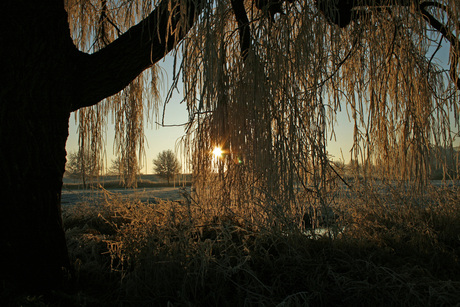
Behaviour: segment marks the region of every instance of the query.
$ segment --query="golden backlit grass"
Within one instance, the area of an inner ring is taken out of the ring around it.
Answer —
[[[389,188],[382,192],[367,190],[350,194],[337,200],[341,209],[339,218],[344,228],[336,238],[307,236],[308,232],[299,228],[279,228],[279,222],[268,225],[249,223],[244,212],[209,215],[201,204],[193,203],[161,202],[154,204],[135,202],[124,203],[117,195],[108,194],[105,204],[81,204],[64,210],[64,218],[70,255],[75,266],[76,292],[73,297],[75,304],[127,305],[224,306],[336,306],[340,305],[351,306],[376,305],[381,306],[454,305],[460,301],[460,210],[460,190],[432,188],[423,196],[416,197],[395,188]]]

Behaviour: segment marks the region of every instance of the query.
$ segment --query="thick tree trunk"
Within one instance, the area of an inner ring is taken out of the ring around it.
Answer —
[[[62,223],[60,208],[60,199],[65,161],[65,144],[68,133],[68,123],[71,105],[69,96],[71,81],[69,58],[76,50],[70,38],[66,15],[62,1],[7,1],[0,5],[0,9],[3,13],[0,38],[1,51],[0,58],[2,88],[0,92],[0,187],[1,194],[0,229],[0,272],[2,281],[20,286],[24,289],[42,290],[56,287],[61,282],[63,275],[63,268],[69,268],[69,262]]]
[[[63,0],[0,0],[0,7],[0,89],[0,284],[20,286],[25,290],[50,290],[59,286],[64,276],[65,269],[70,267],[62,222],[60,207],[61,190],[66,156],[65,145],[68,134],[68,122],[71,111],[96,104],[101,100],[121,90],[145,69],[159,60],[181,40],[195,21],[200,11],[191,0],[186,2],[188,15],[185,22],[181,22],[182,7],[170,12],[168,8],[169,0],[162,1],[157,9],[146,19],[101,51],[91,55],[81,53],[73,46]],[[173,35],[178,25],[182,27],[177,36]]]
[[[9,113],[9,120],[0,122],[2,146],[0,166],[2,176],[1,193],[3,201],[0,223],[0,239],[2,250],[0,257],[2,272],[4,278],[23,287],[41,290],[58,286],[62,278],[63,268],[69,268],[69,263],[60,210],[60,199],[62,183],[62,177],[65,165],[65,145],[69,112],[60,114],[54,110],[43,108],[36,112],[24,111],[20,114],[11,109]],[[20,124],[26,119],[27,125]]]

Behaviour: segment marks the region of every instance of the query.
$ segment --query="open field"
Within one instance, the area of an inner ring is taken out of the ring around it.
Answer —
[[[158,199],[173,201],[179,201],[184,200],[184,193],[190,193],[191,189],[191,174],[186,174],[182,176],[168,185],[166,181],[156,175],[150,174],[148,175],[142,175],[138,182],[138,188],[134,189],[124,189],[117,176],[102,176],[98,179],[88,184],[90,187],[84,188],[82,183],[78,180],[68,178],[64,178],[64,184],[62,192],[62,205],[76,204],[82,202],[98,202],[102,201],[104,197],[104,193],[101,188],[116,194],[123,195],[126,199],[137,200],[144,202],[157,202]],[[431,180],[430,185],[439,188],[456,188],[460,187],[460,181],[453,181]],[[345,185],[342,184],[343,191],[342,195],[351,195]],[[387,186],[381,186],[382,191],[387,190]],[[352,182],[353,178],[346,180]]]
[[[139,200],[145,202],[155,202],[159,198],[164,200],[177,201],[185,199],[183,195],[184,191],[190,191],[191,179],[190,173],[181,176],[169,184],[163,179],[155,175],[142,175],[138,181],[138,187],[135,189],[128,189],[124,188],[119,179],[115,176],[103,176],[87,184],[86,189],[80,180],[68,178],[64,178],[64,184],[62,192],[61,202],[63,206],[85,202],[99,202],[103,200],[104,194],[103,189],[116,194],[123,195],[126,199]]]
[[[79,190],[91,188],[97,188],[102,187],[106,189],[124,189],[123,185],[119,177],[110,175],[105,175],[88,181],[85,187],[82,181],[78,178],[64,177],[63,182],[63,190]],[[153,188],[173,186],[174,187],[182,186],[191,184],[191,174],[182,174],[178,176],[168,184],[166,180],[154,174],[143,174],[139,176],[137,183],[138,188]]]

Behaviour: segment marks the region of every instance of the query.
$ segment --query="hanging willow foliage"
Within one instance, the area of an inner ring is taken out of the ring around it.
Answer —
[[[248,15],[251,43],[247,59],[242,53],[237,20],[229,0],[210,3],[201,20],[184,44],[182,69],[187,103],[192,120],[189,126],[190,138],[188,143],[199,197],[214,200],[212,207],[217,211],[256,202],[262,205],[252,212],[252,205],[245,209],[249,216],[271,217],[275,212],[283,216],[301,216],[310,207],[324,207],[330,202],[328,191],[335,186],[336,171],[328,158],[327,143],[333,137],[338,111],[346,111],[354,124],[354,140],[351,157],[361,165],[362,176],[393,180],[401,180],[423,184],[429,172],[429,157],[433,147],[451,146],[458,124],[459,97],[458,89],[442,68],[436,65],[432,58],[433,51],[440,36],[430,30],[425,21],[413,6],[389,6],[396,1],[376,1],[356,14],[354,22],[345,28],[330,26],[312,1],[284,2],[285,14],[277,17],[275,21],[265,18],[265,11],[256,9],[253,1],[245,1],[245,9]],[[444,5],[449,5],[450,20],[459,21],[460,3],[446,1]],[[218,161],[210,155],[216,145],[223,148],[224,156]],[[436,16],[439,20],[447,20],[446,11]],[[452,25],[458,35],[458,22]]]
[[[203,1],[203,12],[198,22],[183,42],[181,71],[190,121],[187,128],[188,136],[184,143],[186,150],[192,157],[192,166],[198,197],[209,200],[213,210],[231,210],[232,206],[245,206],[249,216],[265,219],[276,213],[287,216],[304,212],[311,206],[326,206],[330,201],[328,192],[335,183],[336,171],[328,156],[327,144],[334,136],[338,111],[347,112],[354,125],[351,158],[358,163],[365,179],[376,177],[391,180],[401,180],[423,184],[429,172],[429,157],[433,147],[452,146],[454,135],[458,135],[459,93],[458,76],[460,2],[442,0],[435,2],[393,0],[330,1],[326,0],[248,1],[228,0],[212,1]],[[104,141],[101,132],[110,111],[114,114],[116,130],[116,147],[127,168],[126,183],[130,185],[138,167],[137,160],[142,157],[144,111],[154,111],[158,105],[156,70],[141,76],[121,93],[90,109],[78,111],[81,150],[91,150],[95,159],[100,159]],[[67,6],[75,40],[81,49],[92,52],[102,48],[131,26],[149,14],[158,1],[67,0]],[[450,69],[442,68],[435,60],[437,45],[444,37],[452,43]],[[217,159],[210,154],[215,146],[223,147],[224,157]],[[428,24],[437,27],[434,18],[444,24],[435,31]],[[247,206],[255,203],[265,205],[261,207]]]
[[[99,169],[103,169],[106,142],[104,132],[107,125],[107,119],[111,116],[115,125],[115,137],[114,148],[119,160],[121,179],[126,187],[136,187],[139,171],[142,167],[144,155],[144,122],[156,114],[159,106],[158,74],[156,64],[151,69],[138,76],[130,85],[121,92],[92,107],[79,109],[75,114],[75,118],[78,123],[79,141],[79,156],[90,157],[99,164]],[[99,0],[67,0],[66,5],[74,41],[81,50],[92,53],[104,48],[132,26],[147,16],[156,6],[156,1],[121,1]]]

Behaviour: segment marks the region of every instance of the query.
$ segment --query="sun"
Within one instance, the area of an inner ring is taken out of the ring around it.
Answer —
[[[222,157],[222,153],[223,153],[222,149],[219,147],[215,147],[213,151],[213,153],[214,157],[218,158]]]

